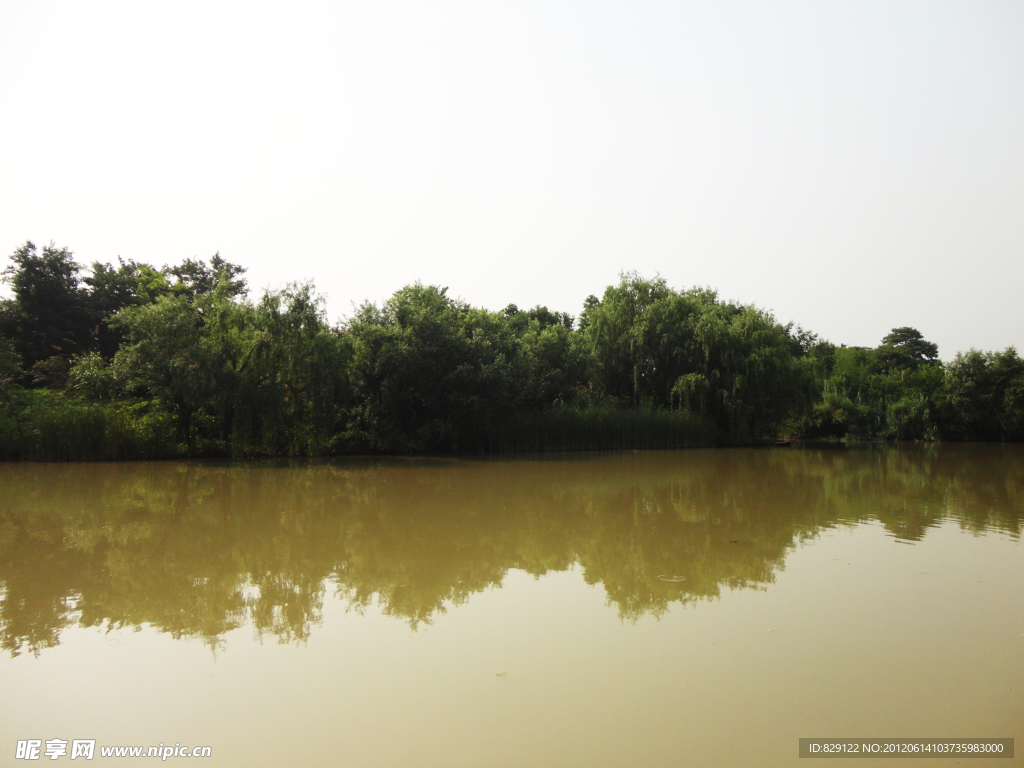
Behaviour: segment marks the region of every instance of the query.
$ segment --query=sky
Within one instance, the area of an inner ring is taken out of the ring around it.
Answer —
[[[915,326],[949,359],[959,350],[1024,347],[1024,3],[971,0],[820,2],[494,1],[454,2],[127,3],[0,0],[0,253],[9,254],[27,240],[70,247],[82,263],[130,258],[160,265],[216,253],[246,267],[255,292],[310,278],[324,295],[332,322],[416,280],[449,287],[449,294],[490,309],[541,304],[575,314],[625,270],[664,277],[673,287],[711,286],[725,299],[755,304],[839,344],[875,346],[892,327]]]

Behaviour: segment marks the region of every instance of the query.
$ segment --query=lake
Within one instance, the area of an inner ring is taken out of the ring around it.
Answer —
[[[18,740],[95,740],[98,765],[101,745],[206,745],[213,753],[198,764],[214,766],[563,766],[796,765],[800,737],[1009,737],[1024,738],[1024,445],[942,445],[855,448],[727,449],[508,458],[346,458],[300,461],[0,465],[0,765],[14,764]]]

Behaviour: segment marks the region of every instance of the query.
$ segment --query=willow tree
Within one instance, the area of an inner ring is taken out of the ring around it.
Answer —
[[[718,429],[740,440],[776,433],[785,420],[805,407],[810,393],[811,367],[796,356],[790,327],[779,324],[771,314],[752,306],[720,301],[715,292],[704,288],[675,292],[660,278],[646,281],[634,273],[622,274],[619,285],[609,287],[600,301],[587,307],[584,335],[592,356],[594,383],[625,402],[649,402],[660,407],[682,407],[712,419]]]

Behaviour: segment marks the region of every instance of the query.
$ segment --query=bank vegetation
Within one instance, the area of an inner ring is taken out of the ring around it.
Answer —
[[[0,302],[0,459],[61,460],[433,452],[479,453],[687,447],[771,442],[780,436],[851,439],[1020,441],[1024,436],[1024,364],[1015,351],[959,353],[948,365],[938,359],[938,348],[914,328],[896,328],[875,348],[836,346],[755,306],[723,301],[712,289],[672,289],[664,280],[625,273],[599,297],[589,296],[577,317],[540,306],[489,311],[448,295],[444,287],[408,284],[381,305],[366,303],[344,322],[332,326],[312,283],[293,284],[251,299],[242,267],[215,257],[159,267],[129,260],[81,267],[68,249],[26,243],[13,254],[3,276],[14,297]]]

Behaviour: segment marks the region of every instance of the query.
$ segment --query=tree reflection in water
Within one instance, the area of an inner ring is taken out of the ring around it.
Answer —
[[[256,634],[287,642],[305,640],[320,621],[325,593],[331,591],[359,611],[376,602],[384,612],[418,627],[488,587],[499,585],[510,568],[537,575],[579,566],[587,583],[601,584],[623,620],[664,612],[671,604],[714,599],[723,588],[757,588],[771,583],[791,548],[826,529],[875,520],[900,539],[917,540],[938,524],[951,520],[972,531],[999,530],[1019,538],[1024,500],[1024,451],[1018,446],[958,445],[854,450],[713,450],[490,460],[410,458],[328,460],[308,462],[77,464],[8,464],[0,468],[0,645],[12,655],[58,645],[64,627],[156,627],[176,638],[201,637],[215,647],[224,633],[250,622]]]

